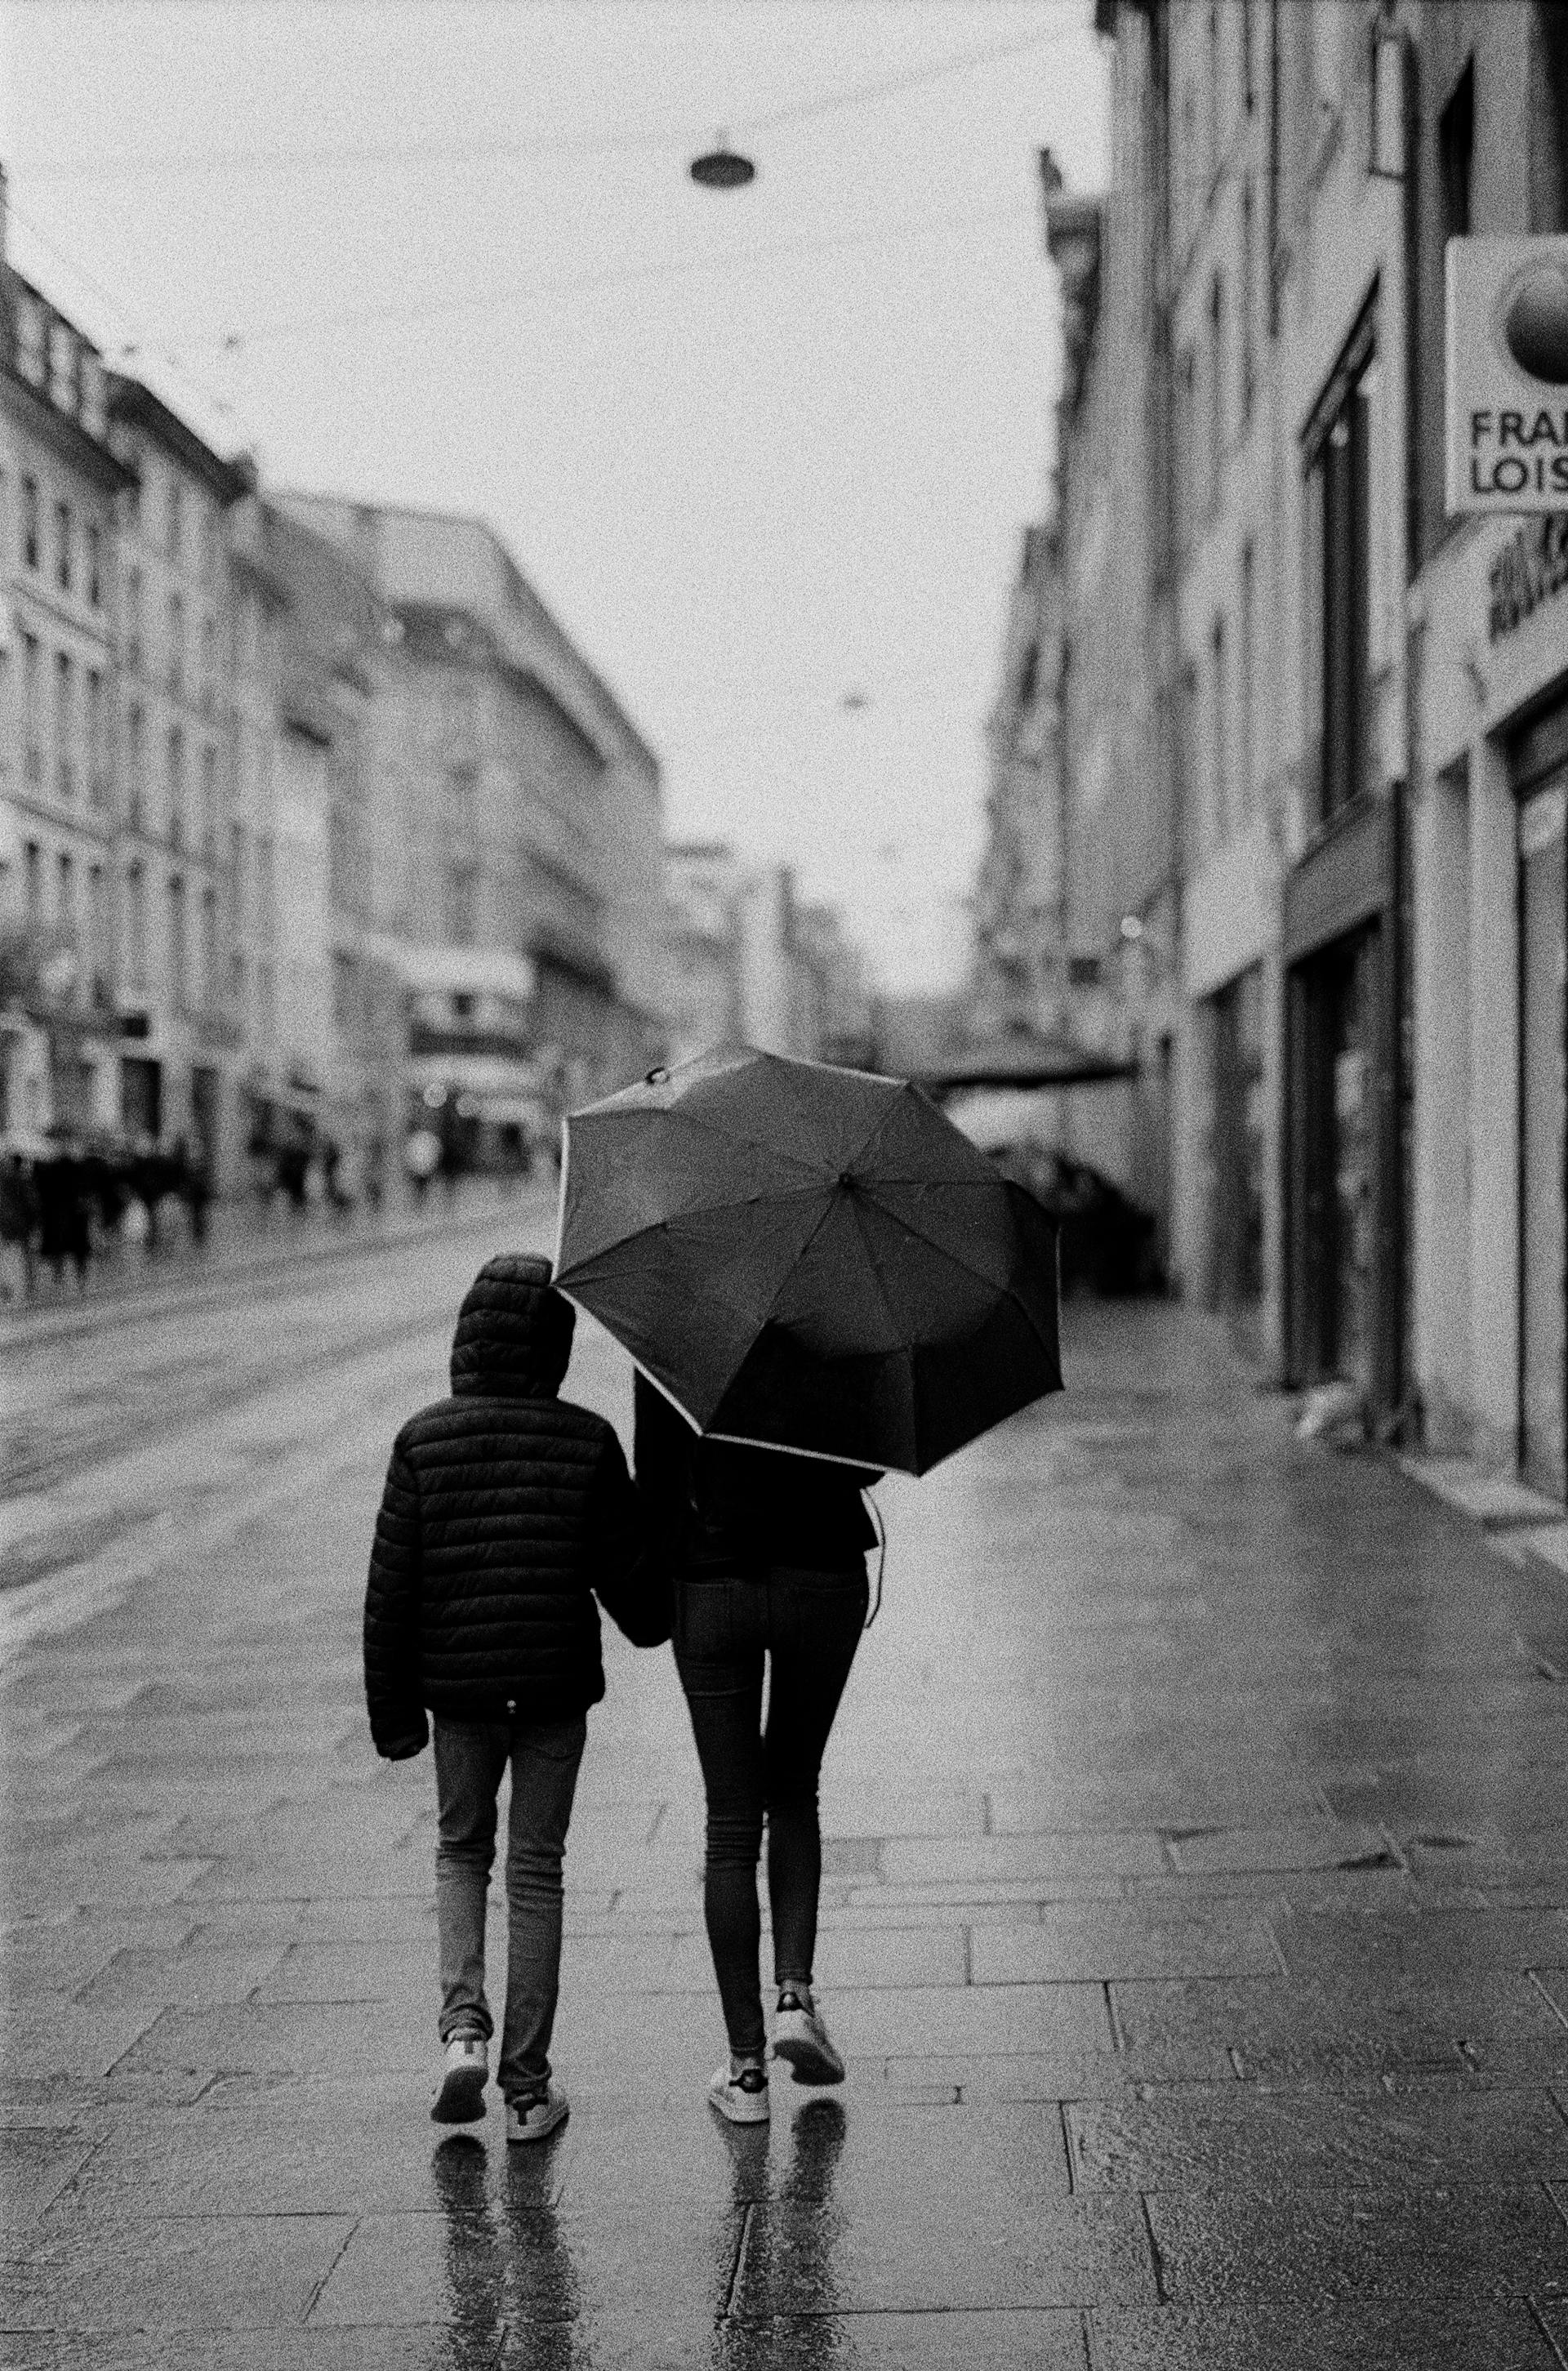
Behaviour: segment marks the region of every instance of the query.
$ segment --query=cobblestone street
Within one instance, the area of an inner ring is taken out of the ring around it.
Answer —
[[[573,2111],[559,2142],[509,2155],[493,2109],[478,2137],[440,2144],[428,2118],[435,2006],[431,1764],[379,1764],[362,1712],[359,1630],[369,1532],[392,1430],[439,1388],[460,1290],[488,1251],[547,1242],[552,1212],[540,1195],[421,1241],[169,1297],[16,1321],[6,1360],[23,1406],[0,1633],[6,1801],[6,2364],[51,2371],[475,2371],[488,2365],[1071,2371],[1545,2371],[1568,2360],[1568,1605],[1560,1574],[1516,1561],[1383,1459],[1296,1444],[1289,1400],[1259,1393],[1206,1322],[1165,1304],[1065,1310],[1066,1390],[917,1483],[882,1486],[890,1542],[882,1613],[862,1646],[824,1775],[824,2004],[851,2066],[840,2095],[776,2086],[772,2131],[721,2127],[702,2095],[723,2042],[699,1911],[700,1786],[672,1660],[612,1634],[568,1852],[568,1937],[555,2058]],[[628,1363],[585,1322],[567,1388],[630,1428]]]

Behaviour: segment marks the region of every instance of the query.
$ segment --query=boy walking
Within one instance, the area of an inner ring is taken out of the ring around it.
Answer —
[[[564,1845],[590,1706],[605,1694],[596,1596],[634,1644],[655,1647],[670,1636],[669,1585],[644,1563],[638,1502],[615,1431],[603,1418],[558,1396],[570,1355],[576,1313],[552,1287],[547,1259],[513,1255],[488,1261],[462,1302],[451,1359],[452,1395],[412,1417],[397,1436],[375,1529],[364,1614],[365,1686],[373,1739],[382,1756],[401,1760],[423,1751],[432,1714],[439,1827],[436,1857],[443,2062],[432,2116],[457,2124],[482,2118],[493,2024],[485,1992],[485,1913],[502,1775],[512,1764],[506,1883],[509,1911],[507,1984],[498,2072],[511,2142],[540,2141],[565,2121],[569,2103],[551,2076],[548,2051],[559,1990]]]

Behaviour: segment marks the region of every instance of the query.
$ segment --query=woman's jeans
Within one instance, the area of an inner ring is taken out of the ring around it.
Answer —
[[[675,1591],[674,1654],[693,1727],[707,1796],[706,1920],[731,2050],[737,2055],[761,2055],[766,2041],[758,1966],[760,1930],[756,1873],[766,1815],[776,1982],[812,1983],[822,1866],[817,1787],[824,1752],[860,1637],[869,1599],[863,1567],[830,1572],[775,1567],[755,1576],[684,1579]],[[761,1716],[765,1656],[772,1656],[766,1731]]]
[[[586,1740],[585,1717],[553,1724],[463,1722],[437,1716],[432,1720],[438,1806],[436,1874],[441,2003],[439,2030],[443,2042],[462,2032],[490,2039],[494,2030],[485,1991],[486,1899],[496,1839],[498,1787],[510,1759],[512,1775],[506,1885],[509,1911],[507,1983],[498,2083],[509,2101],[542,2092],[550,2074],[548,2048],[558,2000],[562,1918],[562,1861],[577,1775]]]

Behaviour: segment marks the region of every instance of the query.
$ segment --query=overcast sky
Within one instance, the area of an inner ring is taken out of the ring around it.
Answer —
[[[982,736],[1020,528],[1044,503],[1059,339],[1052,276],[1042,252],[1036,151],[1050,144],[1076,188],[1099,187],[1105,171],[1105,72],[1085,0],[9,0],[0,93],[0,148],[11,171],[11,256],[119,359],[121,353],[224,449],[248,445],[273,482],[484,514],[660,753],[671,836],[726,837],[745,852],[791,861],[806,891],[838,900],[885,987],[945,986],[960,975],[985,777]],[[729,195],[695,189],[685,166],[721,128],[757,162],[757,180]]]

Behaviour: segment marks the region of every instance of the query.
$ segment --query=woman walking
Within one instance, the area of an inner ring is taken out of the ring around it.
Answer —
[[[711,2103],[732,2122],[758,2123],[769,2118],[766,2028],[760,1984],[757,1873],[765,1820],[777,1997],[772,2052],[803,2083],[838,2083],[845,2072],[813,1997],[821,1853],[817,1789],[823,1756],[865,1622],[868,1596],[864,1555],[876,1540],[860,1489],[881,1477],[872,1470],[700,1438],[640,1372],[636,1385],[635,1472],[651,1533],[674,1581],[674,1657],[690,1715],[707,1798],[705,1915],[731,2053],[708,2088]],[[762,1718],[765,1662],[769,1662],[767,1724]]]

